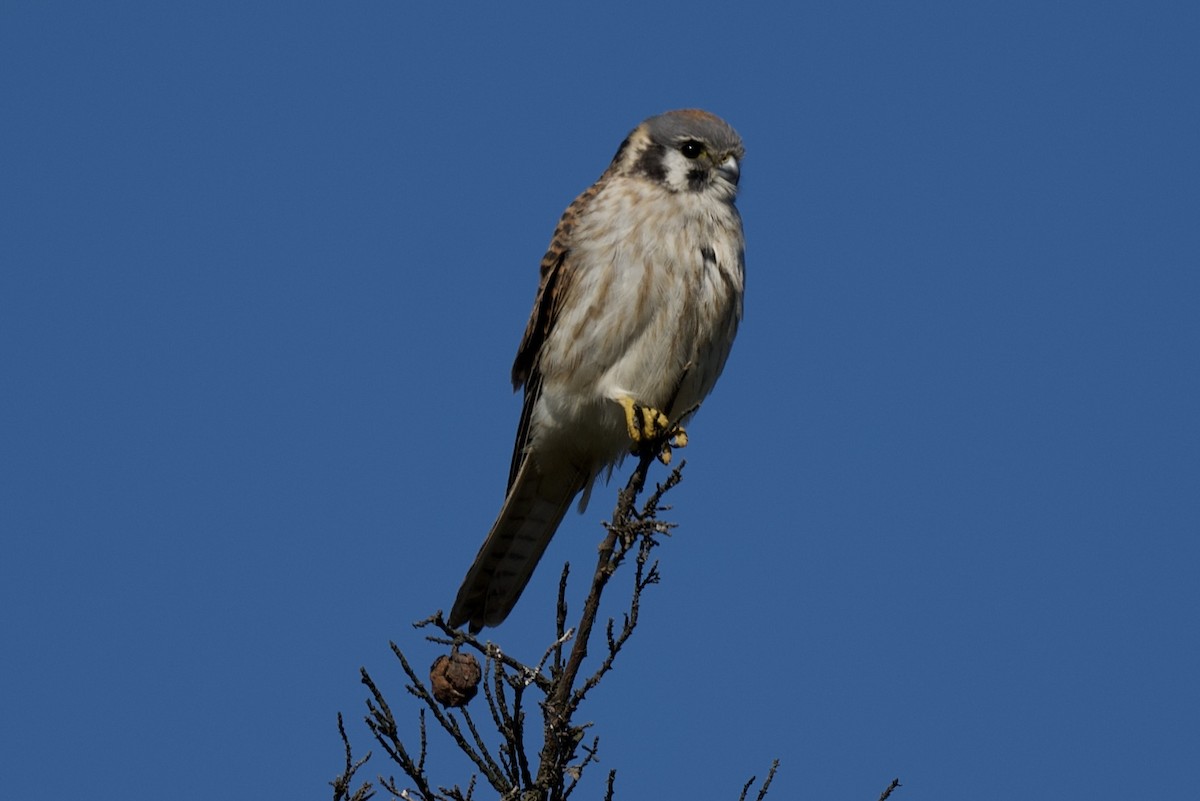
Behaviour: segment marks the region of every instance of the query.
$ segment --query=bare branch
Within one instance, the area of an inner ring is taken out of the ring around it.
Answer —
[[[762,785],[756,797],[756,801],[762,801],[766,798],[767,793],[779,766],[779,759],[773,761],[767,776]],[[744,785],[739,796],[739,801],[745,801],[747,794],[749,790],[756,780],[757,776],[752,776]]]
[[[423,773],[412,759],[399,738],[395,719],[386,700],[365,669],[361,668],[362,681],[370,690],[374,699],[367,702],[369,713],[366,719],[369,729],[394,762],[398,764],[415,784],[422,799],[432,800],[436,798]],[[381,777],[381,784],[395,794],[395,780],[384,781]]]
[[[451,650],[434,661],[429,685],[418,676],[406,655],[394,642],[390,645],[408,681],[404,688],[421,703],[418,712],[418,750],[415,760],[403,743],[391,708],[365,668],[361,680],[369,688],[367,726],[392,761],[401,768],[414,788],[401,787],[393,777],[378,777],[379,785],[403,801],[473,801],[477,777],[482,776],[502,800],[566,801],[578,788],[586,770],[598,760],[599,738],[584,739],[591,724],[576,722],[575,715],[591,690],[601,682],[638,626],[643,591],[660,581],[659,562],[652,557],[660,537],[669,535],[675,524],[659,519],[663,497],[682,480],[683,461],[638,505],[658,449],[646,447],[638,455],[638,463],[621,492],[597,552],[597,560],[575,627],[568,627],[567,585],[571,567],[564,565],[555,602],[555,638],[532,666],[504,653],[498,645],[449,626],[440,611],[412,625],[430,630],[425,640]],[[429,749],[426,715],[430,715],[476,769],[463,791],[459,784],[435,785],[426,774]],[[588,662],[590,639],[599,616],[602,597],[613,575],[628,561],[633,561],[631,588],[620,617],[608,618],[604,627],[605,652],[598,661]],[[370,755],[355,763],[339,715],[339,728],[345,747],[345,768],[334,784],[334,801],[367,801],[373,794],[370,783],[349,794],[352,777]],[[534,761],[527,745],[526,694],[531,688],[538,693],[544,739]],[[480,683],[498,742],[491,746],[466,706]],[[763,801],[779,764],[774,761],[755,801]],[[614,801],[615,770],[608,773],[604,801]],[[756,779],[752,778],[743,788],[739,801],[745,801]],[[459,649],[481,653],[484,665],[481,671],[474,656]],[[461,709],[461,720],[452,710]]]
[[[604,801],[613,801],[614,786],[616,771],[614,770],[610,770],[607,779],[607,783]]]
[[[566,599],[566,591],[570,568],[569,562],[564,564],[558,586],[556,602],[556,640],[554,648],[554,660],[552,666],[552,674],[556,676],[561,672],[563,661],[563,646],[567,640],[568,632],[566,625],[566,620],[568,613],[568,607]]]
[[[370,759],[371,755],[370,751],[358,761],[353,761],[351,747],[346,734],[342,715],[339,711],[337,718],[338,732],[344,746],[345,756],[345,763],[343,773],[329,783],[334,787],[333,801],[366,801],[375,795],[371,783],[365,782],[351,794],[350,789],[355,773]]]
[[[587,653],[591,632],[598,614],[600,602],[606,584],[633,542],[623,538],[620,551],[617,546],[621,533],[627,531],[637,497],[643,489],[649,467],[656,454],[647,449],[640,454],[638,463],[624,489],[619,493],[617,509],[600,546],[597,563],[573,643],[561,673],[554,677],[554,684],[543,706],[544,720],[544,739],[536,785],[550,790],[551,799],[562,798],[563,772],[573,759],[577,745],[582,735],[582,729],[572,724],[572,716],[582,698],[574,693],[575,682]]]
[[[779,759],[774,759],[768,774],[757,796],[756,801],[763,801],[765,798],[779,766]]]
[[[453,629],[445,621],[440,611],[433,616],[413,623],[414,628],[424,628],[432,624],[449,636],[445,639],[430,635],[425,639],[435,643],[452,646],[467,645],[486,657],[491,656],[515,671],[524,672],[531,670],[527,665],[503,653],[498,646],[490,642],[482,642],[475,636],[465,631]],[[544,691],[549,691],[551,679],[536,672],[532,679]]]
[[[461,751],[471,759],[496,790],[502,794],[510,790],[511,786],[486,750],[478,751],[467,741],[455,719],[443,713],[442,709],[412,668],[404,654],[393,641],[390,645],[411,683],[405,687],[412,694],[422,700],[441,726],[455,741]]]
[[[886,801],[894,790],[902,786],[898,778],[894,778],[890,784],[882,793],[877,801]]]
[[[591,746],[580,746],[585,754],[584,760],[576,766],[569,766],[566,770],[567,775],[572,779],[571,783],[566,788],[563,794],[564,801],[570,796],[577,786],[582,777],[583,773],[587,766],[598,759],[598,751],[599,737],[594,737]]]
[[[498,773],[501,772],[501,768],[496,763],[483,740],[468,710],[465,707],[460,710],[471,734],[474,742],[480,753],[489,764],[489,769]]]

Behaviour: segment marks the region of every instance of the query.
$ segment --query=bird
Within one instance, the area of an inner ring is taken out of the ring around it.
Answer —
[[[598,475],[608,476],[627,453],[657,447],[660,460],[669,461],[672,447],[687,445],[686,422],[715,385],[730,352],[743,313],[744,239],[741,218],[735,204],[745,147],[736,131],[720,117],[700,109],[681,109],[648,118],[630,132],[599,179],[575,199],[561,216],[542,261],[534,306],[512,367],[513,388],[524,392],[505,500],[455,599],[448,622],[455,629],[467,623],[472,634],[503,622],[512,610],[574,499],[582,494],[579,510],[584,511]]]

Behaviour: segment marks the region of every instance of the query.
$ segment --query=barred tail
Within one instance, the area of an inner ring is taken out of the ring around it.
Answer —
[[[471,632],[477,632],[485,626],[497,626],[507,617],[519,598],[575,496],[585,486],[585,473],[567,470],[541,473],[533,457],[526,457],[521,465],[499,515],[468,572],[458,593],[449,617],[450,625],[456,627],[469,622]]]

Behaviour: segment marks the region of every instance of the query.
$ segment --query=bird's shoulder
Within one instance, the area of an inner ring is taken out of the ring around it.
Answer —
[[[538,353],[556,318],[560,300],[570,280],[570,255],[579,222],[612,178],[613,172],[611,166],[599,179],[580,194],[569,204],[561,216],[539,266],[539,284],[533,308],[512,367],[512,380],[515,389],[525,385],[534,370]]]

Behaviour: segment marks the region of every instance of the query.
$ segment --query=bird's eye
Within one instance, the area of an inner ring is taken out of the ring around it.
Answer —
[[[696,159],[701,155],[704,149],[702,144],[695,140],[687,140],[679,146],[680,152],[688,159]]]

